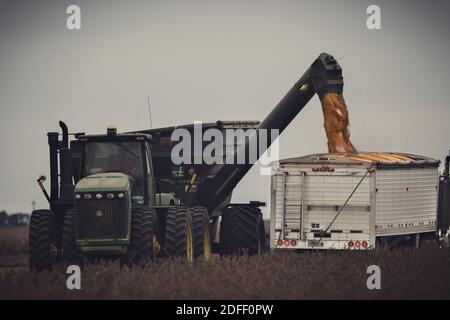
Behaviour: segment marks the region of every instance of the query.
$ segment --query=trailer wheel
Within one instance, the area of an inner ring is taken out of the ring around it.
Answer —
[[[29,229],[29,266],[31,271],[38,272],[52,268],[53,245],[52,236],[53,213],[49,210],[34,210],[31,215]]]
[[[264,224],[260,208],[243,205],[241,206],[230,206],[224,209],[220,229],[220,249],[221,255],[239,254],[246,253],[250,255],[256,254],[260,254],[265,251],[266,247]]]
[[[212,250],[211,238],[210,219],[207,209],[204,207],[192,207],[191,210],[192,214],[193,232],[194,253],[194,257],[203,257],[204,260],[207,261],[211,258]]]
[[[63,239],[62,243],[63,249],[63,255],[64,259],[67,264],[72,264],[77,262],[78,252],[76,245],[76,218],[77,214],[76,209],[71,209],[66,212],[64,216],[63,231]]]
[[[192,263],[194,258],[193,231],[192,218],[189,209],[185,207],[169,207],[166,218],[165,254],[171,257],[182,257],[186,258],[187,262]]]
[[[155,210],[147,207],[137,206],[132,208],[131,217],[131,230],[130,243],[128,251],[128,258],[129,262],[139,263],[143,262],[144,264],[148,259],[152,259],[157,255],[159,242],[157,227],[158,226],[157,219],[157,215]]]
[[[420,237],[419,244],[419,248],[439,248],[439,239],[434,231],[429,233],[425,233],[418,236]]]

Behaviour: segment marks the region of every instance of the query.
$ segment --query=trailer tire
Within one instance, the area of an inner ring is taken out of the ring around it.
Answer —
[[[191,208],[192,215],[193,231],[194,257],[202,257],[206,261],[210,260],[212,253],[211,231],[210,224],[210,218],[207,210],[205,207],[197,206]]]
[[[158,226],[157,219],[157,214],[154,209],[142,206],[132,207],[131,216],[131,230],[130,241],[127,258],[129,262],[138,263],[144,263],[156,256],[157,252],[157,246],[159,242],[157,227]]]
[[[64,216],[63,231],[63,239],[62,243],[63,249],[63,255],[65,263],[69,265],[72,264],[77,264],[78,255],[78,251],[76,245],[76,223],[77,213],[76,209],[71,209],[66,212]]]
[[[220,229],[220,255],[247,254],[251,255],[263,253],[266,249],[266,245],[264,225],[261,210],[256,207],[244,205],[239,206],[230,206],[224,209]]]
[[[38,272],[49,269],[51,270],[53,257],[52,251],[53,243],[53,213],[49,210],[34,210],[31,215],[29,229],[29,266],[31,271]]]
[[[193,231],[192,218],[190,210],[186,207],[169,207],[166,218],[165,252],[168,257],[184,257],[188,263],[192,263],[194,258]]]
[[[440,247],[439,239],[435,232],[432,232],[423,234],[420,235],[419,248],[430,248],[435,249]]]

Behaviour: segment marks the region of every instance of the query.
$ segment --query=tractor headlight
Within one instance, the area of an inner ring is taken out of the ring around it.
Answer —
[[[81,200],[81,195],[80,194],[76,194],[75,197],[75,199],[79,200],[80,198]]]
[[[84,199],[89,200],[92,198],[92,195],[87,193],[88,194],[84,194]]]
[[[107,199],[113,199],[114,198],[114,194],[112,193],[108,193],[107,195]]]
[[[98,199],[102,199],[103,197],[103,195],[99,193],[97,194],[96,195],[97,200]]]
[[[118,198],[120,198],[120,199],[124,198],[125,194],[124,196],[124,193],[120,193],[118,194]]]

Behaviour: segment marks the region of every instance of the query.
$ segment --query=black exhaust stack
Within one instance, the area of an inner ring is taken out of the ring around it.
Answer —
[[[63,200],[68,200],[73,199],[73,195],[74,189],[73,180],[72,175],[73,177],[72,154],[68,142],[69,141],[68,134],[69,136],[67,125],[62,121],[60,121],[59,124],[62,130],[62,143],[59,153],[60,151],[60,198]]]
[[[59,134],[56,132],[48,132],[48,141],[50,152],[50,182],[51,186],[50,191],[50,197],[51,201],[64,200],[68,200],[73,199],[74,186],[72,176],[73,176],[72,155],[69,146],[69,135],[67,126],[64,122],[60,121],[59,124],[62,131],[62,140],[59,140]]]
[[[50,153],[50,197],[52,202],[59,199],[59,181],[58,177],[59,173],[58,166],[58,158],[59,142],[58,138],[59,136],[58,132],[50,132],[46,135],[48,135],[48,141]]]

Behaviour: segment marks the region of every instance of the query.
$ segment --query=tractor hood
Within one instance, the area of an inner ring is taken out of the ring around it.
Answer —
[[[97,192],[120,191],[128,191],[130,188],[130,179],[128,175],[122,173],[116,172],[118,173],[104,173],[94,174],[86,177],[80,180],[75,187],[75,192]]]

